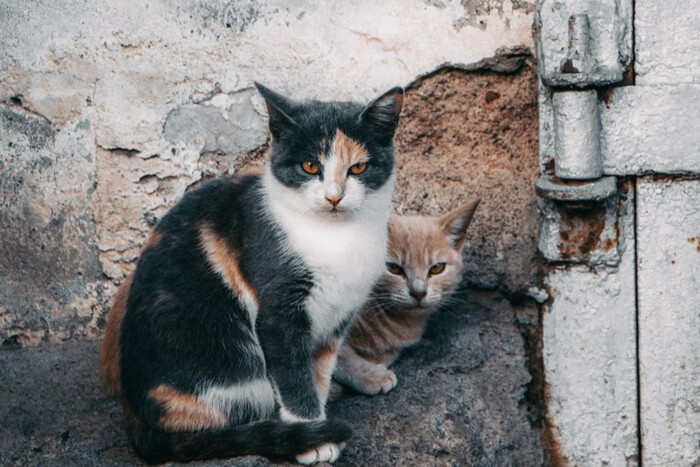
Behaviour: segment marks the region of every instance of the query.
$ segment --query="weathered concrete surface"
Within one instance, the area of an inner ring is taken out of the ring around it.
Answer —
[[[640,400],[643,466],[696,465],[700,463],[700,304],[700,180],[674,180],[667,177],[643,177],[637,181],[638,199],[637,207],[638,253]]]
[[[698,27],[700,23],[700,4],[696,1],[687,2],[676,0],[668,2],[660,2],[656,0],[635,0],[634,32],[635,36],[635,68],[637,85],[697,84],[698,76],[700,76],[700,35]]]
[[[532,306],[514,307],[495,293],[471,292],[466,296],[461,296],[453,310],[437,314],[423,342],[406,352],[394,366],[400,382],[392,393],[380,397],[349,396],[331,404],[330,415],[348,420],[356,432],[337,466],[370,465],[374,466],[413,465],[537,466],[544,464],[539,431],[528,422],[525,394],[531,379],[527,371],[522,325],[537,322],[537,312]],[[108,397],[98,376],[98,341],[0,351],[0,421],[0,465],[125,465],[139,462],[127,446],[126,436],[121,426],[121,410],[116,401]],[[192,465],[267,466],[268,462],[257,457]]]
[[[605,173],[612,175],[643,174],[651,172],[660,173],[700,173],[700,84],[679,84],[678,85],[640,86],[616,88],[610,92],[607,103],[601,105],[601,120],[603,125],[602,146]],[[692,61],[700,62],[700,52],[696,52]]]
[[[0,105],[0,261],[0,342],[4,345],[16,345],[32,336],[37,339],[60,340],[96,334],[98,317],[107,300],[107,286],[103,283],[97,244],[97,227],[87,204],[95,195],[94,151],[89,137],[73,138],[73,131],[91,133],[89,121],[71,122],[61,132],[44,118],[15,106]]]
[[[537,94],[535,70],[527,64],[516,74],[445,72],[425,79],[407,92],[402,120],[397,135],[397,180],[394,200],[396,210],[401,213],[442,214],[458,204],[481,198],[481,203],[469,228],[465,262],[466,278],[470,284],[480,287],[490,287],[519,292],[538,282],[539,267],[536,258],[538,217],[534,187],[538,177],[537,156]]]
[[[264,105],[251,86],[255,79],[298,98],[350,99],[367,100],[391,86],[406,85],[444,65],[467,69],[489,68],[512,72],[533,49],[532,30],[534,1],[496,0],[361,1],[357,2],[304,0],[187,1],[159,0],[124,4],[106,1],[44,0],[36,2],[0,1],[0,220],[5,233],[0,242],[0,341],[10,345],[99,336],[105,310],[116,284],[130,271],[151,226],[192,185],[215,174],[230,173],[252,154],[257,155],[267,139]],[[529,252],[530,225],[522,225],[522,231],[511,233],[496,263],[469,272],[477,284],[483,271],[483,285],[528,283],[517,261],[506,259],[519,250],[517,236],[527,239],[522,250]],[[453,128],[474,117],[507,116],[503,98],[485,105],[480,95],[476,109],[457,111],[462,101],[450,103]],[[444,173],[453,186],[470,177],[466,162],[459,173]],[[505,134],[534,146],[534,137],[510,131]],[[438,209],[444,210],[462,198],[444,197]],[[523,201],[514,209],[528,217]],[[500,245],[502,239],[487,239],[484,243]],[[427,119],[428,110],[414,117]],[[514,90],[525,84],[513,81]],[[434,96],[449,100],[449,93]],[[518,154],[516,143],[508,151]]]
[[[544,281],[552,299],[545,307],[542,323],[543,360],[547,385],[547,415],[551,440],[559,461],[578,466],[632,466],[638,464],[637,433],[637,412],[635,300],[634,191],[630,190],[623,205],[623,215],[620,220],[622,258],[618,268],[600,265],[593,271],[589,266],[568,265],[554,267]]]

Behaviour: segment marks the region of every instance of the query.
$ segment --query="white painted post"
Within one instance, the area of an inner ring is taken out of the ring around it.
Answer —
[[[645,467],[668,466],[696,466],[700,461],[700,180],[682,180],[642,178],[638,182],[638,209],[637,214],[638,246],[639,348],[640,376],[640,403],[642,442],[642,463]]]

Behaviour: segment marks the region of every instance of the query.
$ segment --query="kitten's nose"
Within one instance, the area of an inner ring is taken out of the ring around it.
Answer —
[[[426,295],[426,291],[424,290],[415,290],[413,289],[409,291],[410,295],[416,299],[416,301],[420,303],[420,302]]]

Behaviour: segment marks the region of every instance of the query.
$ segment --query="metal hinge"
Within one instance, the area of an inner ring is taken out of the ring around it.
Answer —
[[[622,82],[625,73],[633,61],[633,0],[540,0],[537,7],[538,45],[538,61],[540,78],[545,85],[555,88],[582,88],[607,86]]]
[[[540,249],[549,261],[587,262],[596,255],[595,245],[576,245],[575,241],[586,242],[586,235],[571,235],[565,230],[575,216],[590,216],[593,211],[602,232],[616,232],[616,226],[606,224],[617,222],[618,203],[614,201],[617,190],[616,177],[604,177],[601,143],[600,105],[596,88],[621,84],[633,60],[632,33],[632,0],[591,0],[587,1],[563,0],[539,0],[537,10],[539,74],[543,84],[551,89],[551,109],[552,118],[554,173],[546,173],[537,181],[537,194],[542,199],[540,206],[543,213],[543,223],[540,234]]]

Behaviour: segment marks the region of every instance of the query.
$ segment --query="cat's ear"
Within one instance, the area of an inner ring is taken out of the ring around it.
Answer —
[[[297,125],[289,115],[295,106],[294,102],[278,93],[273,91],[257,82],[255,82],[255,85],[265,101],[267,107],[269,118],[269,127],[273,137],[278,140],[282,139],[287,135],[294,131]]]
[[[450,244],[454,249],[460,251],[464,245],[466,236],[466,231],[473,217],[475,211],[480,202],[480,199],[469,204],[461,206],[439,218],[439,224]]]
[[[403,102],[404,91],[401,87],[396,87],[383,94],[372,102],[364,109],[360,115],[361,123],[373,133],[377,137],[384,141],[390,141],[393,137],[397,127]]]

